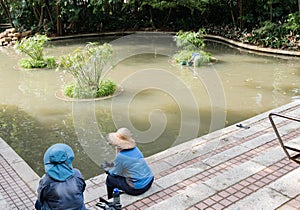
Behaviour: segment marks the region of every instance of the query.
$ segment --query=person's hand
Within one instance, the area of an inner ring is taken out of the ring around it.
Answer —
[[[116,147],[116,154],[120,152],[122,149],[120,147]]]
[[[100,165],[103,170],[108,174],[109,169],[113,167],[114,165],[114,163],[112,162],[105,161]]]

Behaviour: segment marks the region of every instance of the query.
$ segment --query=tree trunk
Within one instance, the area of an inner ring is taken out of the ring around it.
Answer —
[[[6,15],[8,20],[12,27],[14,27],[14,25],[12,21],[11,15],[9,9],[8,5],[7,7],[8,4],[4,4],[6,3],[2,0],[0,0],[1,7],[2,7],[4,12],[5,12]]]
[[[243,27],[243,18],[242,20],[243,12],[243,0],[238,0],[238,4],[239,16],[239,26],[241,30]]]
[[[166,24],[168,24],[168,22],[169,22],[172,10],[171,6],[169,9],[169,10],[166,20]]]
[[[41,3],[40,14],[38,26],[41,26],[43,24],[44,14],[44,4],[42,0]]]
[[[105,15],[109,15],[110,9],[110,5],[108,1],[109,0],[104,0],[103,2]]]
[[[300,0],[298,0],[298,10],[300,13]]]
[[[62,26],[61,15],[61,11],[60,7],[59,2],[57,2],[56,7],[56,17],[57,15],[56,19],[57,17],[56,25],[57,31],[57,35],[59,35],[59,36],[63,34]]]
[[[273,9],[272,0],[269,0],[268,5],[269,3],[270,15],[270,19],[269,19],[271,23],[272,21],[273,13]]]
[[[232,0],[230,0],[229,3],[230,10],[231,14],[232,22],[233,22],[233,26],[236,27],[236,22],[234,13]]]
[[[153,7],[149,6],[150,19],[150,23],[151,23],[153,29],[155,29],[155,24],[154,26],[153,17],[152,8]]]

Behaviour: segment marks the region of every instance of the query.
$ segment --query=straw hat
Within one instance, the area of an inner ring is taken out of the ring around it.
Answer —
[[[118,147],[122,149],[131,149],[135,147],[136,145],[135,141],[131,136],[131,132],[126,128],[120,128],[114,133],[109,133],[108,135],[108,139],[109,143]]]

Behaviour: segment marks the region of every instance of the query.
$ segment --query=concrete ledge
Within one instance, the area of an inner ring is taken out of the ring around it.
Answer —
[[[240,42],[228,39],[220,36],[212,35],[205,35],[205,38],[213,40],[216,40],[224,42],[230,44],[234,46],[239,47],[250,50],[258,52],[259,52],[274,54],[278,55],[294,56],[300,57],[300,51],[290,51],[277,49],[260,47],[258,46],[247,44]]]
[[[278,49],[268,48],[253,45],[247,44],[215,35],[209,35],[209,34],[204,36],[205,39],[220,41],[221,42],[232,45],[232,46],[241,48],[249,50],[260,53],[264,53],[268,54],[277,55],[291,56],[300,57],[300,51],[291,51]],[[98,33],[80,34],[70,35],[55,37],[51,37],[51,41],[68,39],[85,38],[91,37],[112,36],[124,36],[134,34],[152,34],[167,34],[172,36],[176,35],[176,32],[153,31],[152,31],[122,31],[118,32],[108,32]]]

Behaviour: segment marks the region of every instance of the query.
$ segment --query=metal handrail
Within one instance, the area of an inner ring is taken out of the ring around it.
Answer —
[[[270,113],[269,115],[269,119],[271,123],[277,137],[280,143],[280,144],[288,158],[288,159],[293,161],[299,164],[300,164],[300,159],[298,159],[300,156],[300,150],[292,147],[286,146],[285,146],[281,137],[274,121],[272,117],[275,116],[295,121],[300,122],[300,119],[292,118],[294,117],[285,116],[280,114],[274,113]],[[293,151],[298,152],[298,154],[291,156],[288,150],[292,150]]]

